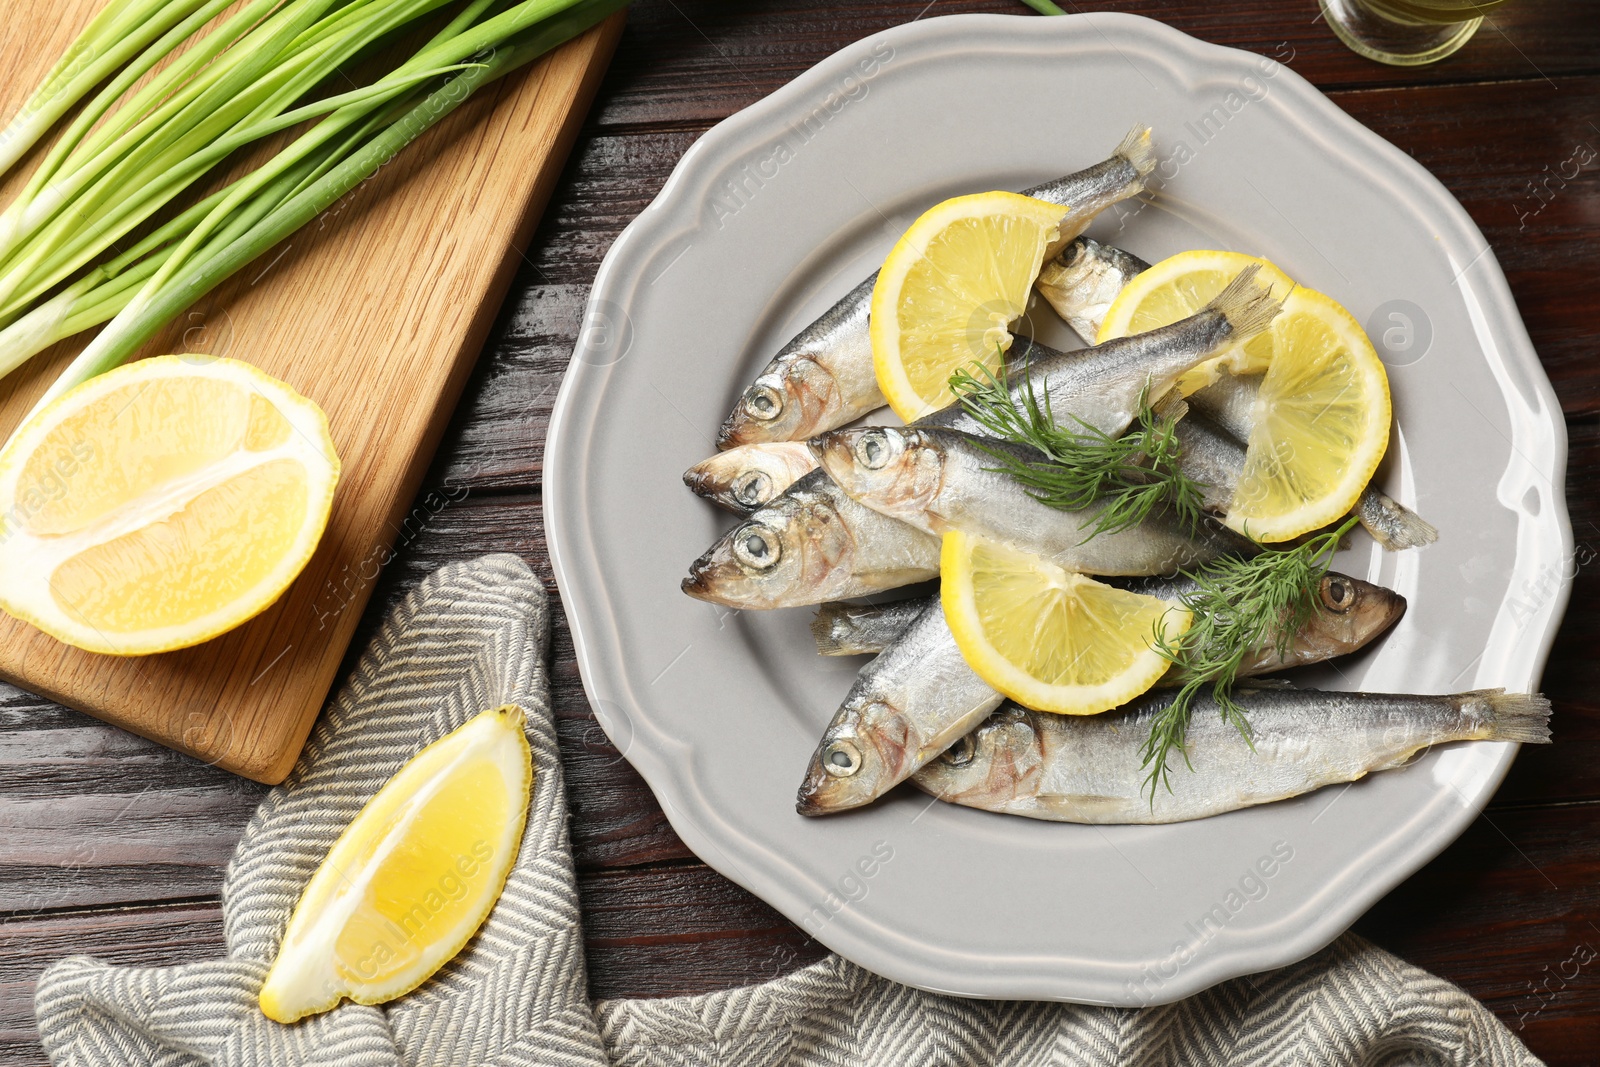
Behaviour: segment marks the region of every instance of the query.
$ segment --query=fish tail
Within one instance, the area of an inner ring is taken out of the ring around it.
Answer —
[[[1551,743],[1551,733],[1548,722],[1552,710],[1550,700],[1541,694],[1509,693],[1502,689],[1489,689],[1462,694],[1463,706],[1470,703],[1483,705],[1487,720],[1488,739],[1526,743]]]
[[[1390,552],[1425,546],[1436,542],[1439,536],[1437,528],[1413,511],[1400,504],[1378,490],[1369,488],[1360,498],[1354,511],[1361,524],[1377,542]]]
[[[818,609],[810,625],[818,654],[825,656],[851,655],[854,647],[849,642],[855,634],[852,605],[840,602],[823,603]]]
[[[1229,346],[1242,345],[1265,330],[1281,311],[1281,302],[1272,295],[1269,287],[1262,285],[1255,280],[1261,264],[1253,264],[1244,268],[1205,308],[1221,315],[1230,327],[1227,341]]]
[[[1134,168],[1138,175],[1137,183],[1139,191],[1143,191],[1144,181],[1155,167],[1157,161],[1152,140],[1152,129],[1145,125],[1135,125],[1113,152],[1113,156],[1125,160]]]

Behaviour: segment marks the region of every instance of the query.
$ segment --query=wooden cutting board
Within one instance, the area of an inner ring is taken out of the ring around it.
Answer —
[[[414,501],[421,481],[608,62],[623,24],[621,13],[535,63],[485,88],[323,215],[208,295],[140,353],[202,352],[245,360],[288,382],[326,410],[343,467],[329,526],[317,554],[282,598],[254,621],[201,646],[157,656],[117,658],[75,650],[8,616],[0,615],[0,677],[251,779],[274,784],[289,772],[322,705],[382,566],[397,538],[448,501]],[[101,1],[68,0],[57,4],[12,4],[0,32],[0,114],[9,119]],[[87,339],[69,339],[0,383],[0,439],[4,438]],[[30,158],[0,190],[5,203],[33,165]]]

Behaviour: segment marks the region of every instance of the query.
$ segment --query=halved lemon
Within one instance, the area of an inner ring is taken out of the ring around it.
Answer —
[[[1117,589],[1017,549],[959,532],[944,534],[941,559],[941,600],[946,619],[968,665],[989,684],[1017,702],[1035,710],[1084,715],[1113,709],[1149,689],[1171,666],[1151,645],[1157,631],[1172,643],[1187,629],[1192,617],[1187,609],[1159,598]]]
[[[891,250],[875,283],[870,312],[870,331],[877,382],[895,413],[908,422],[954,401],[948,382],[951,374],[976,362],[996,370],[1013,337],[1008,328],[1023,312],[1049,246],[1055,241],[1065,208],[1015,193],[991,192],[948,199],[921,215]]]
[[[259,1006],[266,1016],[284,1024],[334,1007],[344,998],[369,1005],[387,1002],[415,988],[458,953],[488,916],[501,892],[520,845],[533,777],[531,752],[523,730],[524,714],[509,705],[483,712],[413,757],[364,807],[334,845],[308,883],[288,923],[281,947],[259,994]]]
[[[0,457],[0,607],[70,645],[96,652],[130,657],[194,645],[233,628],[271,604],[306,565],[327,523],[340,465],[322,408],[244,362],[161,356],[119,367],[68,391],[23,425]]]
[[[1270,329],[1274,352],[1259,391],[1245,463],[1225,520],[1228,526],[1266,543],[1289,540],[1337,521],[1353,508],[1385,454],[1390,435],[1391,401],[1386,371],[1361,325],[1339,303],[1313,290],[1295,289]]]
[[[123,655],[154,653],[194,645],[243,623],[275,601],[309,560],[326,526],[340,466],[323,411],[287,385],[242,362],[222,358],[199,364],[175,355],[140,360],[86,381],[58,398],[22,427],[0,454],[0,608],[63,641],[93,652]]]
[[[1199,311],[1247,266],[1260,264],[1256,280],[1281,301],[1288,296],[1296,283],[1268,260],[1231,251],[1195,250],[1169,257],[1134,277],[1108,308],[1095,343],[1156,329],[1176,322]],[[1271,335],[1263,333],[1241,346],[1194,367],[1177,381],[1178,391],[1185,396],[1214,381],[1224,367],[1237,374],[1263,373],[1272,355]]]

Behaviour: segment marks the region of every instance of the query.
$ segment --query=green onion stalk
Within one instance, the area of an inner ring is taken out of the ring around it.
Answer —
[[[461,64],[463,69],[394,118],[347,156],[295,191],[259,220],[224,240],[204,238],[228,217],[230,196],[223,197],[126,302],[102,331],[54,383],[35,410],[76,385],[121,364],[174,317],[241,268],[328,209],[429,128],[447,116],[481,86],[529,62],[625,6],[626,0],[525,0],[498,15],[442,40],[436,39],[388,77],[407,83],[416,72]],[[293,145],[279,156],[304,160]],[[318,125],[295,145],[316,139]]]
[[[8,318],[133,229],[238,148],[341,105],[339,97],[292,111],[288,108],[375,39],[442,5],[447,0],[390,0],[358,3],[330,12],[337,0],[289,0],[233,41],[230,47],[109,143],[101,130],[56,166],[42,186],[37,172],[22,196],[8,209],[9,223],[0,232],[10,243],[0,245],[0,319]],[[256,15],[248,7],[224,28],[223,37],[231,37],[233,22]]]
[[[187,37],[233,0],[112,0],[92,20],[43,81],[35,93],[0,134],[0,175],[7,171],[38,142],[40,138],[95,86],[126,66],[132,58],[177,27],[185,27],[182,37]],[[135,73],[117,79],[124,89],[148,71],[149,66],[134,66]]]
[[[370,84],[302,103],[369,47],[445,6],[448,0],[250,0],[137,88],[159,61],[230,4],[225,0],[110,0],[5,134],[0,163],[12,163],[39,137],[40,114],[58,119],[122,62],[126,66],[80,109],[0,218],[0,376],[60,339],[110,321],[46,394],[41,404],[120,363],[193,301],[326,209],[479,88],[587,29],[623,6],[627,0],[470,0],[410,58]],[[242,146],[317,120],[267,163],[188,207],[122,247],[177,197]]]

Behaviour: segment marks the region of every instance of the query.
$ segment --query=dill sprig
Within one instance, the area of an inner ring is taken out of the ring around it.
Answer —
[[[1010,475],[1042,503],[1059,510],[1079,511],[1098,503],[1104,504],[1090,528],[1090,536],[1121,531],[1142,523],[1159,504],[1168,503],[1187,528],[1194,529],[1201,519],[1201,488],[1179,468],[1180,450],[1175,417],[1159,416],[1143,397],[1133,427],[1117,438],[1073,415],[1077,429],[1060,426],[1051,414],[1048,392],[1041,401],[1027,377],[1020,398],[988,367],[975,363],[972,370],[957,370],[949,384],[967,412],[993,438],[1034,449],[1045,457],[1038,460],[1024,459],[1005,449],[979,445],[1001,465],[994,470]]]
[[[1248,743],[1253,736],[1245,711],[1231,696],[1244,658],[1271,646],[1280,657],[1288,653],[1298,634],[1317,611],[1317,591],[1340,541],[1358,521],[1352,517],[1336,528],[1316,536],[1291,549],[1265,549],[1253,558],[1218,558],[1188,575],[1198,587],[1180,599],[1192,615],[1191,626],[1172,642],[1157,626],[1150,643],[1185,679],[1171,702],[1155,717],[1145,744],[1144,763],[1152,805],[1158,784],[1170,789],[1168,761],[1176,749],[1192,769],[1184,743],[1194,699],[1207,687],[1224,720],[1235,726]]]

